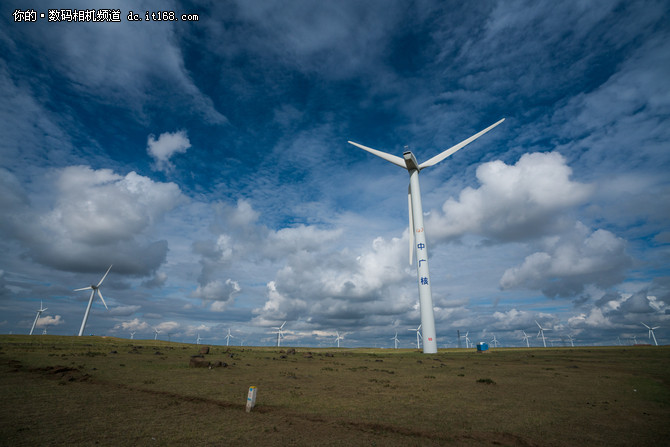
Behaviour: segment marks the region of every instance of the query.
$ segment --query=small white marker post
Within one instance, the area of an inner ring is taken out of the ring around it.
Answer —
[[[254,408],[256,401],[257,391],[257,387],[252,385],[249,389],[248,394],[246,406],[246,412],[252,412],[250,411]]]

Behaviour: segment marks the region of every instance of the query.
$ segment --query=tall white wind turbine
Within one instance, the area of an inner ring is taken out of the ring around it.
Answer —
[[[278,327],[276,327],[272,328],[277,330],[276,331],[272,333],[276,333],[277,335],[277,347],[280,347],[280,344],[281,338],[284,338],[283,329],[283,328],[286,323],[286,320],[282,325]]]
[[[155,328],[154,330],[154,334],[155,334],[154,340],[157,340],[157,337],[158,335],[161,331]]]
[[[421,324],[415,329],[407,329],[410,331],[414,331],[416,332],[417,342],[417,349],[420,349],[420,344],[421,334],[420,329],[421,331]]]
[[[226,337],[225,335],[226,341],[226,346],[229,346],[229,342],[230,338],[234,338],[235,337],[231,335],[231,331],[229,327],[228,330]]]
[[[404,152],[402,158],[349,141],[349,143],[375,155],[400,167],[408,170],[410,177],[410,182],[408,190],[409,220],[409,261],[411,266],[414,252],[416,252],[421,322],[423,329],[423,353],[432,354],[437,352],[437,346],[430,278],[428,264],[428,258],[419,180],[419,173],[422,169],[435,165],[486,133],[504,121],[504,118],[499,121],[467,139],[424,162],[419,164],[414,154],[408,150]]]
[[[536,323],[539,328],[539,331],[537,335],[538,339],[540,336],[541,335],[543,342],[544,347],[546,348],[546,342],[544,334],[544,330],[545,331],[551,330],[549,329],[542,328],[539,323],[535,320]]]
[[[37,310],[36,318],[35,319],[31,329],[29,335],[33,335],[34,328],[36,327],[36,323],[37,323],[42,313],[47,310],[47,308],[43,308],[43,302],[41,301],[40,309]]]
[[[82,336],[85,328],[96,290],[99,297],[107,310],[108,308],[100,291],[100,288],[104,280],[113,266],[111,264],[107,271],[97,285],[92,285],[88,287],[77,289],[74,291],[91,290],[91,294],[89,300],[78,336]]]
[[[202,339],[201,338],[198,332],[197,336],[196,343],[197,344],[199,345]]]
[[[529,336],[524,332],[526,331],[522,331],[524,335],[523,339],[522,340],[526,342],[528,348],[529,346]]]
[[[656,340],[654,332],[653,332],[654,330],[659,328],[661,326],[651,327],[649,326],[644,323],[640,323],[643,324],[649,331],[649,338],[653,338],[655,345],[658,346],[657,340]]]
[[[466,349],[470,348],[469,347],[469,343],[470,345],[471,341],[468,337],[469,331],[467,331],[465,335]]]
[[[339,333],[339,331],[336,331],[336,339],[337,347],[340,348],[340,340],[341,340],[345,339]]]
[[[136,332],[134,331],[130,333],[131,337],[130,338],[132,341],[134,338],[134,336]]]
[[[570,334],[568,334],[568,337],[570,341],[571,345],[571,347],[574,347],[574,340]]]

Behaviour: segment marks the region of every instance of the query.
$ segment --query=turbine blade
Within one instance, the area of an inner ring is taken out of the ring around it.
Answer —
[[[644,326],[649,329],[650,329],[650,327],[644,323],[641,322],[642,325],[643,323],[643,327]]]
[[[539,323],[535,320],[536,323],[539,328],[542,329],[542,328]]]
[[[112,266],[111,264],[110,266],[106,272],[105,274],[97,285],[96,287],[99,287],[103,282],[110,270],[111,270]]]
[[[452,147],[446,150],[434,157],[419,165],[419,168],[422,169],[426,167],[432,166],[438,163],[467,145],[494,128],[503,122],[505,120],[504,118],[490,126],[485,129]]]
[[[74,289],[74,291],[79,291],[92,289],[92,287],[90,286],[88,287],[78,289]]]
[[[412,265],[413,261],[414,243],[414,229],[412,207],[411,184],[408,188],[408,203],[409,225],[409,265]]]
[[[97,289],[98,294],[99,296],[106,308],[108,311],[108,308],[100,291],[100,289]]]
[[[393,155],[374,149],[367,147],[351,141],[347,142],[351,144],[377,156],[396,165],[405,169],[407,169],[406,163],[403,158]]]

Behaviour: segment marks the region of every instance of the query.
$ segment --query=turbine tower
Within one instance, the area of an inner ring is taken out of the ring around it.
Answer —
[[[272,333],[276,333],[277,335],[277,347],[280,347],[280,344],[281,338],[284,338],[284,335],[282,330],[285,324],[286,324],[286,320],[282,325],[278,327],[276,327],[272,328],[277,330],[276,331]]]
[[[231,331],[229,327],[228,330],[226,337],[225,335],[226,341],[226,346],[229,346],[229,342],[230,338],[234,338],[235,337],[231,335]]]
[[[468,338],[469,331],[466,331],[465,338],[466,345],[466,349],[470,348],[469,347],[469,343],[472,341]]]
[[[542,338],[544,347],[546,348],[546,342],[545,338],[544,333],[545,330],[549,330],[551,329],[546,329],[541,327],[539,323],[535,320],[536,323],[539,328],[539,331],[537,337],[539,338],[541,334]]]
[[[574,340],[570,334],[568,334],[568,337],[570,341],[571,345],[571,347],[574,347]]]
[[[43,302],[41,301],[40,309],[37,310],[36,318],[35,319],[31,329],[29,335],[33,335],[34,328],[36,327],[36,324],[42,313],[47,310],[47,308],[43,308]]]
[[[197,344],[199,345],[201,340],[202,340],[198,332],[197,336],[196,343]]]
[[[100,291],[100,287],[111,269],[112,265],[111,264],[107,271],[97,285],[92,285],[88,287],[77,289],[74,291],[91,290],[91,294],[89,300],[78,336],[82,336],[85,328],[94,297],[96,291],[106,309],[108,308]]]
[[[155,334],[154,340],[157,340],[157,337],[158,335],[161,331],[155,328],[154,330],[154,334]]]
[[[529,346],[529,336],[524,332],[526,331],[522,331],[524,335],[523,339],[522,340],[526,342],[528,348]]]
[[[420,330],[421,328],[421,324],[415,329],[407,329],[410,331],[414,331],[416,332],[417,342],[417,349],[420,349],[420,342],[421,334]]]
[[[345,339],[339,334],[339,331],[336,331],[336,339],[337,347],[340,348],[340,340],[341,340]]]
[[[134,338],[134,336],[136,332],[134,331],[130,333],[131,337],[130,338],[132,341]]]
[[[649,338],[653,338],[655,345],[658,346],[657,339],[656,341],[655,335],[653,331],[656,329],[660,328],[660,326],[652,327],[649,326],[644,323],[640,323],[643,324],[649,331]]]
[[[420,164],[413,153],[407,149],[403,154],[402,158],[349,141],[349,143],[407,170],[410,176],[410,182],[408,190],[409,220],[409,260],[411,265],[414,251],[416,252],[420,310],[423,329],[423,353],[428,354],[437,353],[437,346],[430,278],[428,264],[428,258],[419,180],[419,173],[422,169],[435,165],[486,133],[504,121],[504,118],[499,121],[456,145],[442,152],[436,156]]]

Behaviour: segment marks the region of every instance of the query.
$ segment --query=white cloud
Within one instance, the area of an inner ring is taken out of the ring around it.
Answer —
[[[566,210],[585,201],[591,192],[591,187],[571,180],[571,169],[565,164],[565,160],[560,154],[554,152],[525,154],[513,167],[501,161],[495,161],[483,164],[478,167],[476,173],[481,186],[476,189],[468,187],[461,191],[458,201],[450,197],[442,206],[442,213],[434,212],[426,219],[427,234],[438,241],[456,238],[468,233],[481,235],[499,241],[523,241],[555,232],[570,223],[562,216]]]
[[[605,230],[597,230],[592,232],[578,221],[572,232],[560,236],[544,238],[543,249],[526,257],[522,265],[506,270],[499,283],[503,289],[522,287],[540,290],[548,297],[564,296],[574,296],[582,292],[588,283],[605,288],[624,280],[624,274],[631,261],[625,250],[626,244],[624,240]]]
[[[173,332],[181,326],[178,322],[172,321],[168,321],[166,322],[162,322],[155,326],[155,329],[165,333],[166,332]]]
[[[241,290],[239,283],[231,279],[224,280],[226,281],[217,280],[209,282],[204,285],[198,286],[196,290],[192,292],[190,296],[194,298],[198,298],[204,301],[212,301],[211,310],[217,312],[221,312],[222,311],[233,302],[234,298]]]
[[[94,170],[86,166],[72,166],[60,170],[55,184],[55,201],[50,212],[34,215],[40,211],[31,210],[25,218],[30,217],[19,236],[28,248],[31,256],[40,263],[60,269],[83,271],[99,270],[113,263],[117,272],[146,274],[158,268],[165,258],[167,251],[167,241],[151,241],[150,231],[168,212],[184,201],[179,187],[173,183],[160,183],[132,172],[122,177],[108,169]]]
[[[155,161],[157,170],[166,171],[172,170],[174,166],[170,161],[173,155],[186,152],[191,146],[186,131],[182,130],[174,133],[161,133],[156,141],[154,135],[149,135],[147,142],[147,152]]]
[[[123,322],[115,326],[115,329],[119,330],[120,329],[126,331],[136,332],[137,331],[147,331],[150,329],[150,325],[145,321],[140,321],[139,318],[136,318],[127,322]]]
[[[39,327],[56,326],[64,323],[65,322],[60,315],[57,315],[53,317],[51,316],[41,316],[37,322],[36,326]]]

